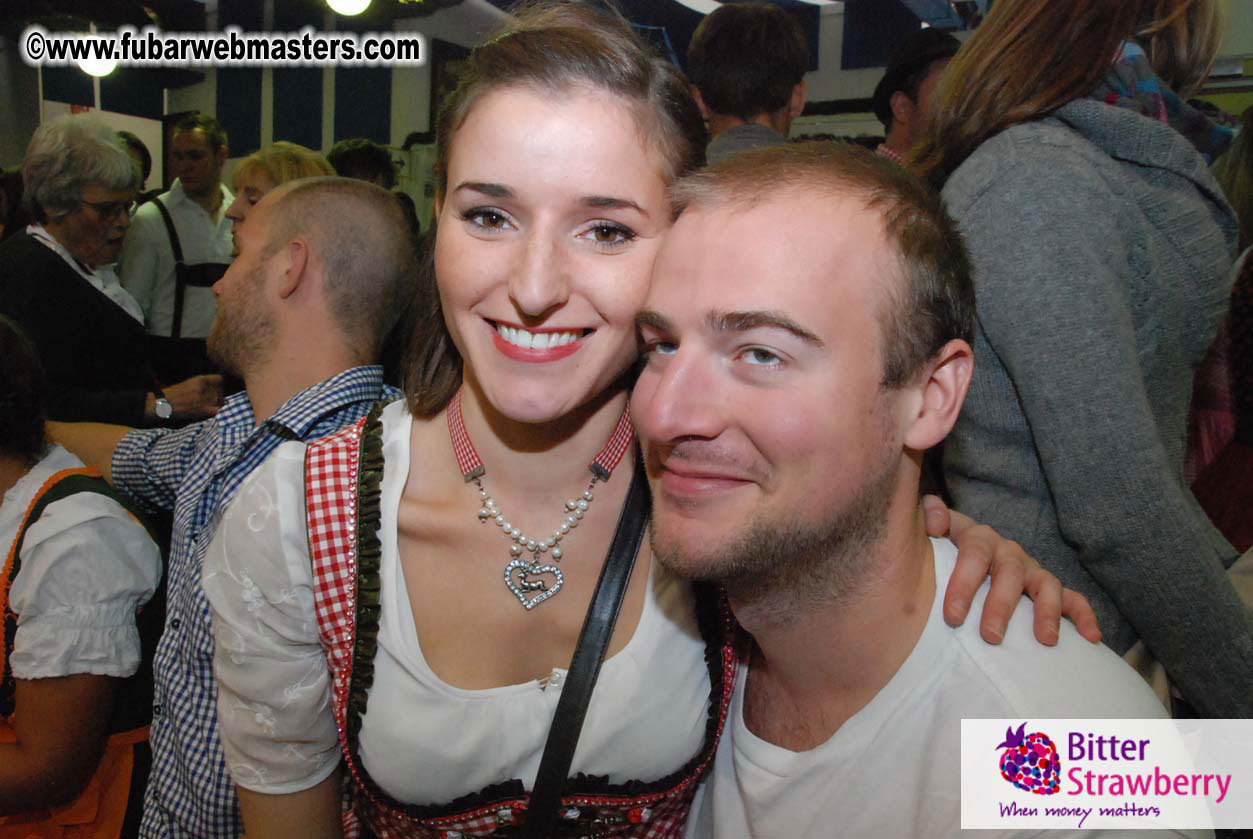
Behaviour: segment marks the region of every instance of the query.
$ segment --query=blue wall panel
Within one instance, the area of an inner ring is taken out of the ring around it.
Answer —
[[[222,67],[217,70],[216,118],[227,131],[231,158],[246,155],[260,148],[261,99],[262,73],[261,68],[241,67]]]
[[[273,73],[273,139],[297,143],[318,151],[322,144],[322,96],[323,74],[322,68],[295,67],[291,68],[274,68]]]
[[[336,67],[335,74],[334,141],[355,137],[364,137],[381,144],[390,144],[392,71],[391,67]]]
[[[43,98],[47,100],[67,103],[75,105],[94,106],[94,95],[92,78],[76,66],[50,67],[41,67],[43,91]]]
[[[156,120],[161,120],[164,105],[163,88],[160,76],[155,70],[127,67],[120,67],[100,81],[101,106],[103,110]]]

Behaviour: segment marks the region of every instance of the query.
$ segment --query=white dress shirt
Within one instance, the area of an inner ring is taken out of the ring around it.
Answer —
[[[157,207],[150,201],[139,207],[132,219],[120,260],[122,286],[133,295],[143,309],[146,328],[152,335],[169,336],[172,330],[175,295],[175,261],[167,229]],[[171,189],[158,197],[169,211],[179,238],[185,264],[230,263],[232,248],[231,223],[224,213],[235,198],[225,186],[221,186],[222,200],[216,216],[211,216],[185,192],[180,182],[176,179]],[[210,288],[188,287],[185,293],[181,337],[205,338],[211,329],[216,311],[216,298]]]

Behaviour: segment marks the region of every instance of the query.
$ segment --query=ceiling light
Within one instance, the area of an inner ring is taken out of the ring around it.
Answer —
[[[340,15],[347,16],[354,16],[363,12],[369,7],[371,0],[327,0],[327,3],[333,11]]]
[[[110,59],[90,58],[88,59],[78,59],[76,64],[86,73],[95,77],[103,77],[107,76],[115,70],[119,63],[117,59]]]

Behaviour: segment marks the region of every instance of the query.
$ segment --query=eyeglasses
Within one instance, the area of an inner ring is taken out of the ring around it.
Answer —
[[[120,217],[124,214],[129,216],[138,203],[132,199],[124,201],[102,202],[93,202],[80,199],[80,204],[91,207],[103,220],[110,220]]]

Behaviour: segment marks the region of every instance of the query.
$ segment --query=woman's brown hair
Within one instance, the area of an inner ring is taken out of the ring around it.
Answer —
[[[910,156],[915,171],[938,187],[985,140],[1014,125],[1042,117],[1070,101],[1089,95],[1102,82],[1125,40],[1137,40],[1161,79],[1183,97],[1193,94],[1209,73],[1221,35],[1218,0],[998,0],[991,13],[946,69],[937,88],[924,136]]]
[[[619,14],[572,2],[544,2],[517,11],[517,23],[474,50],[460,71],[458,87],[441,104],[436,126],[435,188],[438,201],[446,194],[448,164],[452,140],[478,99],[496,88],[516,86],[559,92],[581,87],[608,91],[634,107],[642,141],[653,143],[667,167],[668,181],[704,164],[705,126],[685,80],[673,65],[651,52]],[[410,410],[417,417],[432,417],[444,409],[462,382],[462,361],[447,329],[439,301],[434,268],[435,222],[428,232],[416,306],[416,322],[403,380]]]
[[[1253,105],[1243,112],[1240,131],[1226,153],[1215,162],[1211,170],[1236,212],[1240,226],[1240,246],[1242,250],[1253,245]]]

